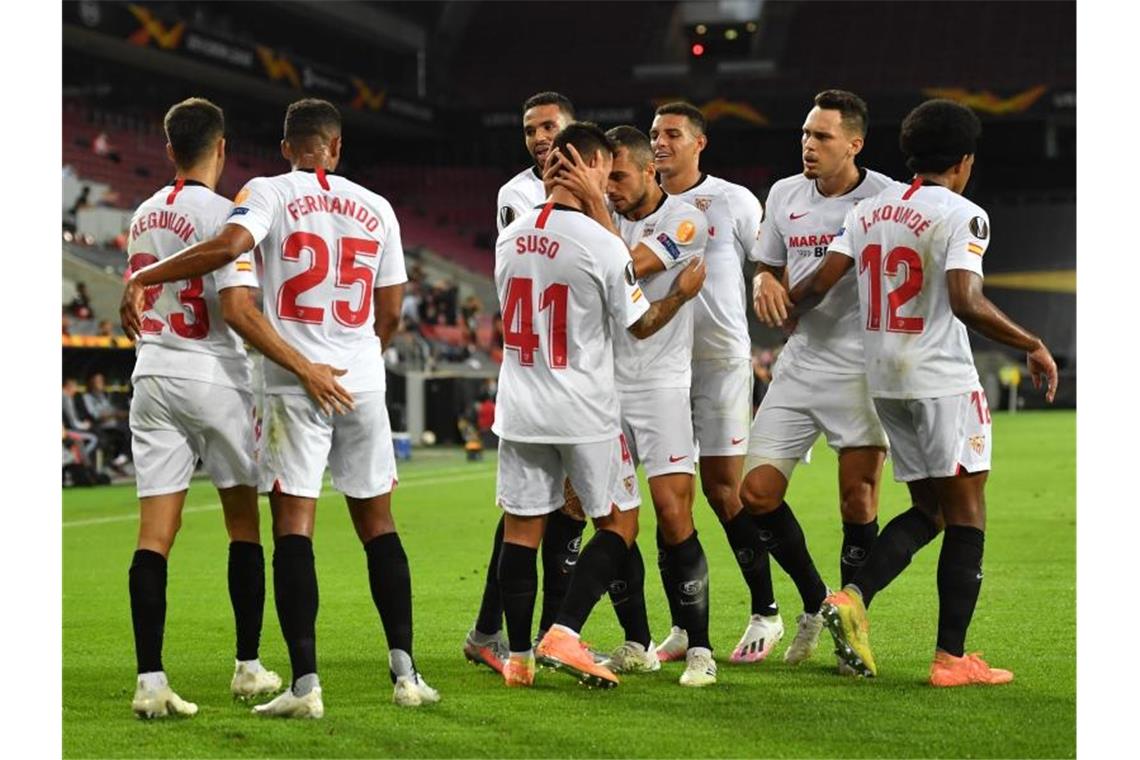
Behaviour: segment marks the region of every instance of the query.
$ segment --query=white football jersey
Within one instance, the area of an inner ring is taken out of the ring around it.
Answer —
[[[707,241],[707,225],[704,214],[681,198],[664,195],[659,207],[641,220],[631,221],[615,213],[614,219],[622,238],[630,250],[644,243],[667,267],[642,279],[639,284],[647,299],[651,302],[667,297],[677,277],[691,258],[704,254]],[[691,364],[693,340],[693,302],[683,305],[675,316],[655,334],[641,341],[625,330],[615,330],[614,340],[615,362],[615,377],[619,390],[628,391],[659,388],[689,388],[691,383]]]
[[[708,234],[705,256],[707,273],[705,283],[695,301],[693,360],[751,358],[751,348],[746,311],[748,307],[743,270],[744,258],[752,260],[763,214],[761,204],[755,196],[744,187],[713,176],[705,175],[696,185],[676,196],[694,206],[706,215]]]
[[[858,201],[876,194],[894,182],[888,176],[869,170],[861,170],[864,176],[856,187],[842,196],[828,197],[820,194],[814,181],[801,174],[779,180],[772,187],[768,196],[755,259],[771,266],[786,267],[789,283],[792,287],[818,269],[835,234],[843,225],[846,214]],[[795,364],[808,369],[839,374],[861,374],[865,371],[863,345],[863,324],[860,318],[856,274],[849,272],[832,289],[819,305],[802,316],[782,352],[781,365]]]
[[[951,311],[946,272],[959,268],[982,275],[982,258],[990,242],[989,221],[985,210],[943,186],[895,183],[848,212],[843,228],[828,249],[855,259],[869,388],[873,397],[908,399],[933,398],[973,391],[979,382],[965,325]]]
[[[384,391],[385,377],[380,341],[374,330],[374,289],[401,284],[407,280],[398,222],[389,201],[341,176],[297,170],[279,176],[254,178],[239,193],[227,221],[246,227],[259,247],[265,316],[276,331],[309,360],[348,370],[338,381],[349,392]],[[306,393],[296,376],[271,361],[264,364],[267,393]]]
[[[250,370],[243,342],[223,321],[218,291],[230,287],[258,287],[251,253],[246,253],[230,264],[208,275],[147,288],[133,379],[144,376],[165,376],[202,381],[245,390],[250,388]],[[166,258],[195,243],[212,238],[221,227],[230,208],[230,201],[197,181],[167,185],[141,204],[131,219],[127,252],[130,270],[136,270]]]
[[[541,177],[536,173],[536,169],[532,166],[520,172],[501,187],[498,192],[496,221],[497,229],[500,233],[515,220],[546,200],[547,195]]]
[[[549,203],[524,214],[500,234],[496,246],[495,282],[501,306],[504,338],[504,354],[499,376],[494,431],[501,439],[529,443],[589,443],[616,437],[620,432],[619,408],[614,379],[613,329],[624,329],[636,322],[649,308],[649,301],[626,273],[633,270],[629,252],[621,240],[578,210]]]

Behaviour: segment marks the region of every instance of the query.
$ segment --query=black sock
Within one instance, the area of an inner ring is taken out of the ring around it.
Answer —
[[[609,593],[615,613],[622,627],[627,641],[634,641],[648,648],[651,640],[644,595],[645,570],[642,556],[636,541],[628,553],[622,571],[609,585]]]
[[[666,558],[664,536],[659,527],[656,532],[656,541],[658,553],[657,558],[658,567],[665,595],[670,612],[670,622],[673,627],[682,627],[680,623],[682,616],[676,590],[676,585],[673,581]]]
[[[732,519],[722,524],[751,596],[751,613],[768,616],[777,614],[768,553],[761,542],[756,524],[746,510],[742,510]]]
[[[486,580],[479,612],[474,628],[480,633],[488,635],[493,635],[499,632],[502,626],[503,606],[498,576],[501,549],[503,541],[504,518],[500,517],[494,536],[493,547],[486,575]]]
[[[260,638],[262,627],[265,596],[265,573],[263,549],[260,544],[242,541],[232,541],[229,546],[228,571],[228,587],[235,620],[236,640],[236,659],[241,661],[258,660]]]
[[[162,671],[162,649],[166,608],[167,560],[160,553],[138,548],[134,553],[129,572],[129,588],[138,674]]]
[[[815,614],[819,609],[828,592],[810,556],[802,529],[788,504],[783,501],[776,510],[766,514],[753,516],[765,547],[795,583],[802,599],[805,612]]]
[[[597,531],[586,546],[582,550],[563,603],[554,622],[579,633],[594,606],[623,567],[628,549],[623,538],[615,532],[603,529]]]
[[[379,613],[384,630],[389,650],[399,649],[412,656],[412,593],[408,560],[397,532],[378,535],[364,545],[367,561],[370,587],[374,603]]]
[[[560,511],[551,514],[547,521],[541,547],[543,570],[543,598],[539,629],[545,631],[552,624],[568,588],[581,549],[581,539],[585,523],[568,516]]]
[[[876,539],[871,553],[866,562],[850,582],[857,586],[862,594],[865,605],[869,606],[875,595],[884,588],[909,565],[914,554],[936,537],[939,531],[935,523],[922,510],[912,507],[891,520]]]
[[[964,654],[966,633],[972,618],[982,583],[982,563],[984,547],[984,531],[968,526],[946,526],[937,569],[937,584],[939,596],[939,609],[937,647],[959,658]]]
[[[532,648],[531,630],[538,583],[536,562],[538,549],[504,542],[501,549],[498,570],[498,583],[502,593],[502,604],[505,615],[510,650],[514,652],[524,652]]]
[[[689,647],[702,647],[711,649],[708,633],[709,616],[708,571],[707,561],[695,530],[690,536],[678,545],[665,547],[666,561],[678,598],[680,621],[679,626],[687,632]]]
[[[301,535],[290,534],[276,537],[273,560],[275,599],[275,605],[281,628],[289,653],[292,672],[292,685],[300,677],[317,672],[315,633],[315,622],[319,605],[319,596],[311,538]]]
[[[866,524],[851,523],[843,522],[843,539],[840,564],[841,576],[841,584],[845,586],[852,581],[858,571],[867,561],[878,534],[878,524],[876,519]]]

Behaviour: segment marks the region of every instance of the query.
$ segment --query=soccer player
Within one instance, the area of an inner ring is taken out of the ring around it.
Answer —
[[[573,104],[564,95],[554,92],[540,92],[523,102],[523,126],[525,145],[534,162],[501,187],[498,193],[496,223],[499,232],[520,216],[542,203],[546,198],[542,175],[555,136],[574,119]],[[549,628],[565,594],[578,555],[585,518],[576,507],[577,500],[567,482],[567,504],[548,519],[542,543],[543,600],[539,626],[539,639]],[[501,633],[503,611],[497,571],[503,536],[503,518],[496,529],[480,610],[474,626],[468,633],[463,648],[465,657],[473,663],[486,665],[500,673],[508,650]]]
[[[381,350],[396,327],[406,274],[398,223],[387,200],[333,173],[339,161],[342,147],[340,113],[324,100],[304,99],[291,104],[286,112],[282,153],[293,170],[280,176],[252,179],[236,198],[227,223],[216,237],[131,276],[129,289],[225,267],[256,246],[261,246],[261,286],[267,294],[265,315],[256,308],[252,287],[224,290],[222,304],[227,323],[272,361],[265,365],[265,406],[259,489],[269,492],[275,538],[274,575],[276,607],[292,665],[292,686],[254,712],[268,716],[320,718],[324,710],[317,670],[315,633],[318,593],[312,545],[316,504],[327,462],[335,488],[343,492],[358,536],[364,546],[372,595],[389,645],[389,670],[397,705],[412,706],[439,701],[439,694],[422,680],[412,658],[412,610],[409,566],[391,513],[390,502],[397,475],[385,399],[385,376]],[[123,298],[128,311],[138,296],[130,291]]]
[[[795,665],[812,656],[824,623],[819,608],[828,591],[809,554],[802,529],[784,498],[796,463],[808,453],[821,431],[837,454],[843,539],[840,562],[841,581],[846,584],[866,559],[877,534],[877,499],[887,441],[868,392],[863,357],[863,330],[854,273],[849,273],[820,306],[804,314],[780,355],[772,383],[754,419],[741,493],[742,502],[760,527],[768,549],[794,580],[804,605],[795,636],[784,654],[784,660]],[[857,166],[856,159],[863,147],[867,126],[867,107],[860,97],[842,90],[826,90],[816,95],[801,132],[803,172],[776,182],[770,190],[758,245],[754,295],[757,314],[763,321],[782,321],[789,304],[782,281],[786,270],[791,286],[797,284],[821,265],[828,244],[841,227],[848,209],[893,183],[889,177]],[[767,656],[774,641],[769,641],[744,656],[760,660]]]
[[[1036,388],[1044,384],[1046,401],[1053,402],[1057,384],[1057,367],[1045,343],[1009,319],[982,294],[982,262],[991,238],[987,212],[961,195],[971,176],[981,124],[972,110],[948,100],[930,100],[917,107],[903,120],[899,144],[915,177],[910,185],[895,183],[850,210],[819,271],[792,289],[793,317],[816,304],[851,269],[856,268],[869,388],[890,441],[896,479],[907,483],[914,506],[891,521],[879,536],[868,561],[842,590],[826,598],[822,612],[842,658],[861,675],[874,676],[878,671],[869,645],[866,609],[873,596],[905,569],[913,555],[945,526],[937,571],[939,606],[937,641],[929,682],[935,687],[1007,683],[1014,678],[1010,671],[991,667],[977,654],[965,652],[965,639],[981,587],[985,520],[984,486],[990,469],[992,440],[989,409],[973,361],[966,328],[971,327],[988,338],[1024,352]]]
[[[743,259],[752,256],[763,214],[759,201],[746,188],[703,173],[699,167],[700,155],[707,144],[706,121],[699,109],[689,103],[677,102],[658,107],[650,131],[655,163],[664,190],[705,212],[708,228],[706,255],[709,285],[700,292],[695,305],[691,397],[694,433],[697,440],[702,491],[719,518],[750,591],[752,613],[745,632],[730,658],[733,662],[749,662],[749,654],[783,636],[760,532],[741,503],[739,490],[751,419],[751,345],[747,323]],[[688,649],[687,633],[679,624],[681,602],[677,583],[662,564],[662,576],[673,619],[673,630],[657,649],[662,661],[681,659]]]
[[[633,465],[620,428],[611,329],[627,329],[641,340],[660,330],[699,289],[705,276],[699,261],[686,265],[667,296],[652,303],[634,283],[633,264],[621,240],[582,213],[582,200],[561,186],[553,188],[548,202],[518,218],[500,234],[496,248],[495,280],[503,312],[505,357],[500,371],[494,431],[500,438],[496,500],[505,513],[499,576],[511,652],[502,672],[507,686],[532,685],[536,655],[544,664],[567,671],[589,685],[614,686],[619,681],[609,669],[596,664],[577,636],[594,605],[623,567],[636,536],[639,497]],[[597,532],[581,552],[561,608],[536,650],[532,650],[531,623],[537,588],[536,556],[548,516],[564,504],[563,484],[568,476],[586,514],[594,519]],[[561,131],[553,144],[564,154],[572,144],[593,171],[598,190],[603,188],[612,164],[612,145],[596,124],[572,123]]]
[[[195,715],[198,706],[181,699],[169,686],[162,662],[168,558],[180,525],[187,490],[198,458],[218,491],[229,539],[228,581],[237,634],[236,664],[230,691],[241,698],[272,692],[281,686],[280,676],[261,667],[258,656],[265,594],[264,559],[260,540],[254,452],[254,413],[249,364],[242,341],[224,324],[218,293],[256,283],[251,257],[246,254],[224,271],[147,289],[132,383],[135,389],[130,408],[130,425],[140,509],[139,538],[128,576],[138,675],[132,709],[142,718]],[[144,202],[131,218],[127,251],[130,269],[141,269],[215,233],[222,225],[231,203],[215,192],[226,159],[223,110],[206,99],[192,98],[171,106],[164,119],[168,156],[175,166],[175,179]]]
[[[692,520],[694,459],[695,455],[690,400],[691,357],[693,340],[692,306],[686,304],[666,328],[641,341],[620,330],[614,333],[614,364],[623,431],[635,464],[640,461],[645,470],[663,541],[663,563],[678,585],[683,603],[679,608],[681,627],[688,632],[687,666],[679,681],[684,686],[703,686],[716,682],[716,667],[708,637],[708,572],[706,559]],[[703,212],[678,198],[666,195],[657,182],[650,139],[632,126],[618,126],[605,133],[616,148],[605,197],[592,186],[589,173],[571,145],[569,158],[558,153],[547,174],[585,200],[583,205],[591,217],[620,236],[630,250],[635,274],[643,291],[649,299],[664,297],[689,260],[704,253],[708,227]],[[603,664],[618,673],[649,672],[661,669],[651,638],[644,597],[644,563],[637,544],[633,543],[624,570],[610,586],[610,598],[627,638]],[[607,197],[615,212],[611,219],[606,203]]]

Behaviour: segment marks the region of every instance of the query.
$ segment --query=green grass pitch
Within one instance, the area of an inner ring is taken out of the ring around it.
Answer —
[[[726,661],[748,618],[747,594],[724,537],[702,497],[697,496],[697,521],[711,572],[711,635],[720,663],[719,683],[699,691],[677,686],[680,664],[665,665],[659,674],[627,677],[615,691],[588,691],[561,674],[542,670],[533,690],[507,690],[493,673],[466,664],[459,649],[476,613],[494,524],[494,459],[468,465],[460,452],[417,452],[415,461],[403,465],[394,501],[397,520],[411,564],[415,599],[415,655],[421,670],[444,698],[435,706],[408,711],[392,705],[382,630],[368,591],[365,562],[339,494],[327,488],[320,507],[315,543],[320,594],[317,642],[327,716],[318,722],[258,720],[227,694],[233,651],[232,619],[226,588],[226,539],[216,495],[205,481],[191,486],[182,531],[171,556],[164,663],[175,689],[201,707],[193,720],[142,722],[129,711],[135,676],[126,574],[134,547],[136,503],[132,486],[68,491],[63,494],[63,752],[68,757],[448,757],[525,756],[592,757],[763,756],[822,757],[1069,757],[1075,756],[1075,415],[1069,411],[994,415],[995,467],[989,481],[986,578],[967,646],[1015,672],[1016,682],[1006,687],[936,690],[925,685],[935,634],[937,544],[927,548],[873,606],[872,637],[881,677],[863,682],[837,677],[826,634],[813,660],[795,669],[781,662],[799,610],[792,582],[774,565],[775,586],[789,634],[768,662],[734,667]],[[825,580],[837,584],[840,539],[834,455],[820,442],[812,464],[798,469],[789,494]],[[288,678],[288,665],[268,581],[262,661]],[[601,600],[583,636],[606,648],[621,640],[608,599]],[[646,580],[650,619],[656,637],[663,637],[669,622],[659,580],[651,566]],[[887,478],[882,496],[880,525],[908,506],[905,489]],[[641,540],[645,557],[654,558],[652,510],[645,505]],[[267,508],[261,531],[268,537]]]

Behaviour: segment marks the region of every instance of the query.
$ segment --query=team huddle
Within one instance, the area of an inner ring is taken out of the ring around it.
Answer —
[[[794,664],[810,659],[826,626],[841,675],[876,676],[866,613],[871,602],[940,532],[938,636],[929,681],[935,686],[1006,683],[1014,676],[965,651],[965,638],[981,585],[985,519],[984,487],[992,450],[989,415],[965,327],[1026,353],[1030,374],[1053,400],[1057,369],[1043,342],[1011,321],[982,295],[982,262],[990,236],[988,215],[961,195],[970,177],[980,125],[971,111],[948,101],[927,101],[904,119],[899,143],[914,178],[905,184],[856,165],[868,125],[866,104],[849,91],[829,90],[817,94],[802,131],[803,172],[774,184],[764,209],[750,190],[700,171],[707,126],[701,111],[685,102],[658,107],[648,132],[576,121],[567,97],[541,92],[523,104],[524,138],[533,163],[499,190],[494,278],[504,325],[494,433],[500,438],[496,498],[501,511],[478,616],[462,647],[466,658],[496,670],[510,688],[531,686],[539,663],[601,688],[617,686],[621,674],[659,671],[663,661],[685,661],[680,684],[696,688],[717,682],[717,666],[709,636],[709,566],[694,524],[695,475],[728,540],[751,598],[751,612],[730,661],[759,664],[786,633],[772,587],[770,556],[792,580],[804,606],[783,659]],[[130,416],[140,501],[140,536],[129,579],[139,678],[132,707],[139,716],[193,715],[198,709],[172,691],[161,663],[167,564],[194,464],[200,458],[218,490],[230,537],[229,582],[237,640],[233,694],[244,697],[274,693],[283,682],[258,661],[265,583],[256,493],[268,493],[272,512],[274,599],[293,674],[288,688],[253,711],[267,716],[320,718],[324,712],[316,659],[317,581],[311,540],[325,466],[344,497],[367,558],[370,588],[387,640],[395,703],[411,707],[440,700],[413,661],[410,571],[389,506],[396,477],[381,351],[397,327],[405,270],[398,222],[387,200],[334,173],[341,150],[341,118],[331,103],[307,98],[288,108],[281,150],[292,171],[249,181],[231,203],[214,192],[225,160],[223,113],[207,100],[193,99],[174,105],[164,121],[177,178],[141,206],[135,219],[186,219],[193,227],[192,246],[168,224],[132,224],[122,326],[139,343]],[[821,433],[838,455],[842,547],[839,591],[825,584],[785,495],[792,474]],[[644,468],[657,525],[658,568],[671,616],[668,634],[655,641],[645,608],[645,563],[638,548],[638,464]],[[752,416],[745,262],[756,264],[752,304],[759,319],[789,334],[761,408]],[[605,655],[590,650],[578,637],[594,607],[607,593],[626,640]],[[913,506],[878,530],[879,484],[888,450]],[[262,386],[255,389],[243,341],[266,357]],[[533,626],[542,553],[543,596],[537,636]],[[582,546],[586,518],[597,530]]]

